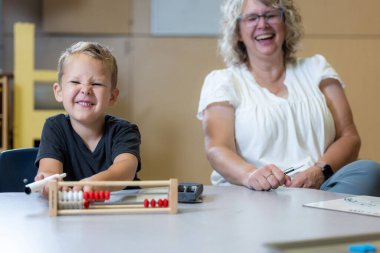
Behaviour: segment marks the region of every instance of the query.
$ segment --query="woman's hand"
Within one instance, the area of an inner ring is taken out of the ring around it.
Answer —
[[[247,180],[245,186],[251,189],[264,191],[278,188],[278,187],[283,185],[288,186],[292,184],[290,177],[284,174],[282,170],[281,170],[273,164],[269,164],[255,170],[248,175]]]
[[[301,188],[305,188],[320,189],[320,186],[323,184],[324,180],[324,176],[320,167],[316,166],[313,166],[308,169],[302,172],[297,173],[292,179],[291,185],[288,187]]]

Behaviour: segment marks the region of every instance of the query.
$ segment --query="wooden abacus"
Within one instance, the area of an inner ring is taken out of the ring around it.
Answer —
[[[171,214],[177,213],[178,197],[178,183],[177,179],[169,179],[171,180],[153,181],[101,181],[85,182],[81,181],[77,182],[61,181],[49,181],[49,216],[66,215],[89,214],[111,214],[116,213],[120,214],[131,213],[163,213],[167,212]],[[68,192],[66,193],[59,191],[60,187],[65,187],[83,186],[90,186],[107,187],[118,186],[127,187],[127,186],[144,188],[149,187],[168,187],[167,199],[151,200],[145,199],[143,203],[131,204],[107,205],[107,200],[109,197],[109,192],[101,192],[95,194],[101,196],[98,200],[102,201],[96,205],[85,203],[87,196],[89,195],[82,192]],[[61,202],[62,198],[67,198],[63,194],[67,194],[75,200],[71,202],[64,200]]]

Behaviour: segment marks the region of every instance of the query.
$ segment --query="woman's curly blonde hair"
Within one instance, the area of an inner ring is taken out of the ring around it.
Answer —
[[[222,12],[223,16],[222,23],[222,37],[219,41],[219,51],[224,60],[227,65],[239,65],[248,62],[248,56],[246,48],[243,42],[239,40],[239,29],[238,20],[242,13],[244,5],[247,0],[226,0],[222,6]],[[283,45],[284,59],[285,63],[291,62],[295,62],[295,54],[299,47],[300,42],[303,35],[303,26],[301,17],[297,9],[292,0],[258,0],[262,3],[267,6],[280,9],[283,11],[286,33],[285,41]]]

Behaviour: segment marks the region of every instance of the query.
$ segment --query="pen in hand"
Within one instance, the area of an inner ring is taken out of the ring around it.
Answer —
[[[49,181],[54,180],[62,179],[62,178],[66,177],[66,173],[61,173],[63,174],[55,174],[47,177],[41,180],[25,185],[25,192],[26,194],[30,194],[31,192],[40,191]]]
[[[284,173],[286,175],[287,175],[292,172],[296,171],[296,170],[301,168],[305,165],[303,164],[297,167],[291,167],[285,170]]]
[[[296,169],[290,168],[285,171],[284,172],[285,175],[287,175],[295,170]]]

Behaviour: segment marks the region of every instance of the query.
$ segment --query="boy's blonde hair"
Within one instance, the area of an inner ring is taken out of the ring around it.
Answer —
[[[116,88],[117,84],[118,69],[116,59],[108,48],[96,42],[85,42],[81,41],[74,44],[65,50],[60,57],[58,63],[58,80],[60,84],[61,82],[63,71],[64,65],[67,59],[71,56],[77,54],[85,54],[94,58],[101,61],[105,67],[111,75],[111,87],[112,89]]]

